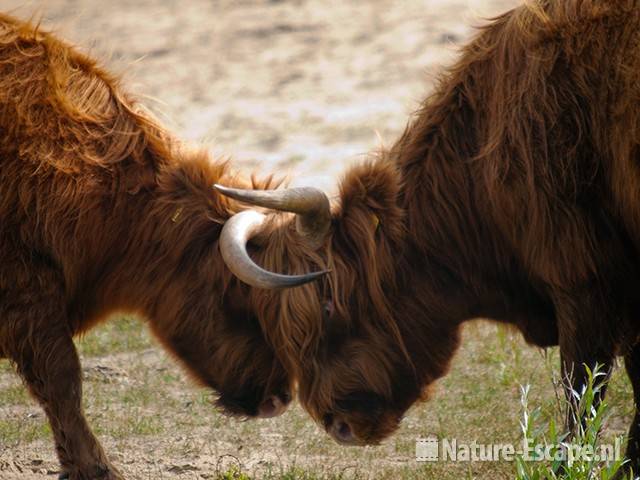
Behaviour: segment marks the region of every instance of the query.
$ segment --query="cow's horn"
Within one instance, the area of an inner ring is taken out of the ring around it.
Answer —
[[[331,222],[330,203],[325,193],[318,189],[311,187],[303,187],[280,190],[249,190],[229,188],[219,185],[214,185],[215,189],[222,194],[240,201],[254,205],[277,210],[291,212],[296,214],[296,227],[299,234],[318,246],[322,244],[330,227]]]
[[[242,281],[253,286],[267,289],[290,288],[306,284],[324,276],[328,272],[322,271],[300,275],[284,275],[270,272],[257,265],[251,258],[247,251],[247,242],[259,229],[264,224],[266,216],[253,210],[246,210],[231,217],[224,225],[220,238],[220,249],[224,260],[229,269]]]

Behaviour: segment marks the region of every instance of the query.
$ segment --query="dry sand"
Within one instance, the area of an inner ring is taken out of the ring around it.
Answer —
[[[322,185],[331,190],[345,168],[381,144],[393,142],[439,72],[456,55],[456,46],[469,37],[474,26],[514,5],[517,0],[319,1],[111,0],[107,1],[57,0],[26,2],[18,0],[2,0],[2,9],[26,18],[32,14],[45,19],[43,23],[100,58],[114,70],[123,73],[132,91],[150,98],[144,101],[162,116],[183,138],[206,143],[217,156],[231,156],[238,166],[266,172],[289,172],[297,178],[322,177]]]

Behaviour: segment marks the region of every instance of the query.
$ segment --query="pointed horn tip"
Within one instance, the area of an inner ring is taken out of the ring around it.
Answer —
[[[318,280],[323,277],[331,273],[331,270],[321,270],[319,271],[313,272],[309,274],[308,273],[309,277],[313,277],[313,280]]]
[[[217,183],[213,185],[213,189],[223,196],[247,203],[249,200],[244,199],[242,195],[244,194],[243,190],[225,186]]]
[[[283,288],[293,288],[305,285],[319,280],[323,277],[331,272],[331,270],[321,270],[323,271],[318,271],[310,273],[305,275],[301,275],[301,282],[293,285],[285,286]]]
[[[240,279],[249,286],[270,290],[277,290],[297,288],[310,284],[319,280],[326,275],[331,272],[331,270],[315,271],[309,274],[293,275],[289,276],[285,275],[275,274],[277,276],[283,281],[279,284],[255,282],[250,279]]]

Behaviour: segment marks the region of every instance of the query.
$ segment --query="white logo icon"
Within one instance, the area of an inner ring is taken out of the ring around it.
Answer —
[[[438,443],[438,439],[434,437],[430,437],[426,438],[420,438],[416,440],[416,462],[434,462],[438,461],[439,455]]]

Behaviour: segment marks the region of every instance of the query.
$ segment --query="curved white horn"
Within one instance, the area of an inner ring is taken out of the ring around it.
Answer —
[[[286,275],[269,272],[258,265],[252,260],[247,251],[247,242],[259,229],[264,224],[266,216],[253,210],[248,210],[239,213],[230,218],[225,224],[222,230],[219,243],[222,256],[228,268],[242,281],[255,287],[267,289],[289,288],[299,286],[316,280],[325,275],[328,271],[322,271],[299,275]]]
[[[214,188],[219,192],[224,195],[249,204],[282,211],[296,213],[296,226],[298,233],[312,242],[316,246],[321,245],[330,228],[331,223],[330,202],[325,193],[313,187],[302,187],[280,190],[252,190],[231,188],[216,184]]]

